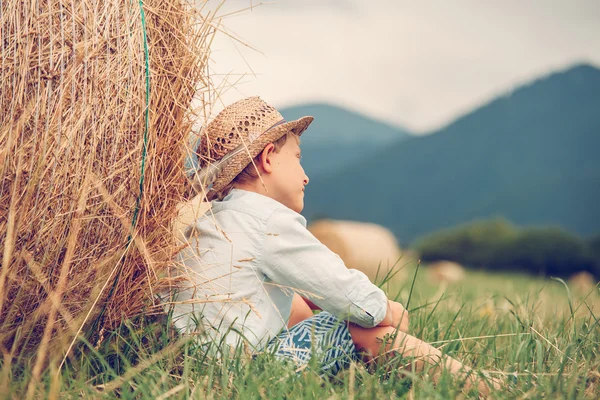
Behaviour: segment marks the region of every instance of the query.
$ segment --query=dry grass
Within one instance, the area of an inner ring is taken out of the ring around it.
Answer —
[[[105,1],[101,2],[42,0],[33,3],[1,0],[0,117],[0,346],[5,368],[19,355],[38,354],[33,377],[44,367],[46,354],[64,354],[81,332],[90,333],[95,344],[102,339],[104,331],[119,325],[123,319],[158,310],[157,295],[172,284],[168,271],[175,250],[171,226],[177,205],[190,191],[183,172],[184,147],[195,117],[191,110],[192,99],[200,95],[200,108],[207,106],[201,99],[211,97],[207,71],[215,14],[198,12],[183,0]]]

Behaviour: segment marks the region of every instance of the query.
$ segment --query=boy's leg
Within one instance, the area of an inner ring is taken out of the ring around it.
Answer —
[[[288,322],[288,328],[290,328],[302,321],[313,316],[313,312],[309,306],[304,300],[303,298],[296,293],[294,293],[290,315]]]
[[[489,388],[487,384],[477,378],[474,374],[470,373],[471,369],[451,357],[443,355],[441,351],[425,342],[401,331],[397,331],[392,327],[363,328],[354,324],[349,324],[349,331],[357,349],[361,349],[367,354],[368,360],[376,362],[380,359],[385,362],[386,358],[384,354],[398,352],[403,356],[412,358],[411,367],[418,371],[422,371],[428,366],[435,383],[439,377],[444,367],[456,376],[465,380],[466,389],[476,384],[480,393],[485,395],[489,394]],[[384,342],[386,343],[385,349],[381,349]],[[385,337],[390,338],[385,342]]]

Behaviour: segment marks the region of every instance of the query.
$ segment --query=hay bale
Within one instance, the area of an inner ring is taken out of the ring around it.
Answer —
[[[570,276],[568,280],[568,284],[577,292],[581,294],[586,294],[590,292],[596,288],[597,282],[594,276],[589,272],[585,271],[581,271]]]
[[[427,268],[428,276],[430,280],[435,283],[457,283],[463,280],[465,275],[465,270],[462,266],[455,262],[449,261],[440,261],[430,264]]]
[[[401,256],[401,252],[396,238],[388,229],[376,224],[351,221],[331,220],[320,220],[308,225],[309,231],[332,251],[340,256],[348,268],[357,269],[365,273],[372,281],[383,278],[395,265],[399,268],[397,263]]]
[[[67,2],[43,0],[33,3],[10,0],[1,2],[2,41],[0,75],[0,245],[2,255],[0,275],[0,351],[15,354],[41,345],[40,355],[47,346],[57,346],[62,353],[82,327],[102,337],[102,331],[118,326],[121,321],[152,310],[157,294],[171,285],[167,275],[174,249],[172,225],[177,205],[189,189],[183,170],[184,146],[192,125],[190,107],[197,88],[206,87],[206,66],[212,29],[210,18],[200,19],[184,0],[158,0],[102,2]]]

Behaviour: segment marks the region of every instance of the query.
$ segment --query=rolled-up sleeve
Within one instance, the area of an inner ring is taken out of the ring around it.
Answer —
[[[357,270],[348,270],[340,257],[333,253],[306,229],[306,221],[300,214],[288,209],[280,209],[272,214],[267,222],[263,248],[259,265],[265,275],[276,284],[296,290],[324,310],[340,318],[348,320],[364,327],[374,327],[384,319],[387,311],[387,298],[383,291],[371,282],[365,274]]]

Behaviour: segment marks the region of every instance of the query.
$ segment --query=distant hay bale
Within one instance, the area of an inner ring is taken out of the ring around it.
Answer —
[[[177,205],[189,189],[183,170],[184,147],[193,122],[191,106],[196,90],[208,87],[206,72],[212,28],[210,17],[197,18],[198,14],[185,0],[160,0],[97,2],[42,0],[33,3],[14,0],[1,1],[0,126],[0,250],[2,254],[0,277],[0,351],[6,355],[36,348],[57,347],[62,353],[83,326],[101,339],[103,330],[117,327],[123,319],[153,311],[157,294],[169,287],[168,270],[175,246],[171,227]]]
[[[439,261],[429,265],[427,268],[428,276],[431,281],[435,283],[457,283],[463,280],[465,275],[465,271],[463,267],[456,262],[448,261]]]
[[[568,280],[568,284],[577,292],[581,294],[586,294],[590,292],[596,288],[597,282],[594,276],[589,272],[585,271],[581,271],[572,275]]]
[[[401,256],[401,252],[397,240],[391,231],[379,225],[361,222],[334,220],[320,220],[308,225],[309,231],[332,251],[340,256],[348,268],[357,269],[365,273],[372,280],[381,279],[393,268],[400,268],[397,264]]]

